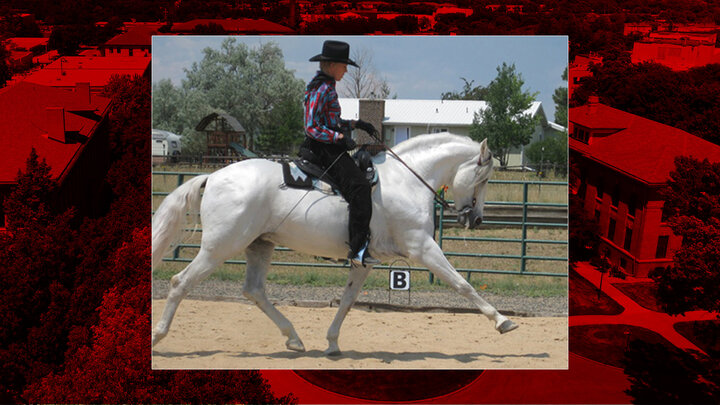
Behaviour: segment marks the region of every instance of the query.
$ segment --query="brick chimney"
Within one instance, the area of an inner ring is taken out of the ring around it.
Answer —
[[[382,140],[383,132],[382,124],[385,113],[384,110],[385,104],[385,100],[371,99],[359,99],[359,119],[371,123],[378,131]],[[378,142],[361,130],[357,130],[355,133],[357,143],[361,145],[364,144],[377,144]],[[374,153],[379,152],[382,148],[374,148],[370,147],[369,150]]]
[[[90,83],[88,82],[77,82],[75,88],[75,92],[82,97],[81,100],[84,103],[90,104],[91,102],[91,98]]]
[[[48,138],[64,143],[66,142],[65,131],[65,126],[64,107],[46,107],[46,127]]]
[[[588,112],[593,113],[597,112],[597,108],[600,103],[599,101],[599,97],[596,95],[592,95],[588,97],[587,105],[588,107]]]

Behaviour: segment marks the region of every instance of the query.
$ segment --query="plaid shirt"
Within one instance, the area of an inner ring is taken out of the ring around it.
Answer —
[[[311,138],[324,143],[337,143],[340,133],[342,127],[348,125],[348,121],[340,119],[341,111],[337,93],[335,89],[335,81],[325,81],[319,87],[305,92],[305,119],[304,126],[306,135]]]

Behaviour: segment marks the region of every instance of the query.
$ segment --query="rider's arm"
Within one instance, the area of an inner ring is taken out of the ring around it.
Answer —
[[[324,84],[306,95],[305,110],[305,133],[310,137],[318,141],[326,143],[336,143],[343,138],[342,132],[335,130],[340,127],[341,123],[340,116],[340,109],[337,94],[331,86]]]

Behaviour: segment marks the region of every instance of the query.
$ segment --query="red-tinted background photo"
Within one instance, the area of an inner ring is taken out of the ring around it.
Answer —
[[[393,2],[290,2],[218,1],[211,4],[189,1],[165,2],[61,1],[53,4],[24,0],[1,5],[0,87],[0,197],[2,201],[0,237],[3,276],[0,280],[0,402],[364,403],[370,402],[485,403],[720,403],[719,333],[720,222],[720,53],[717,48],[720,12],[714,1],[647,4],[582,3],[568,1],[508,3],[457,1],[452,4]],[[151,35],[171,35],[176,24],[187,34],[227,34],[226,18],[233,18],[239,33],[302,34],[568,35],[570,44],[568,135],[570,158],[570,358],[568,370],[382,371],[151,371],[150,322],[150,223]],[[381,13],[398,13],[396,18],[377,18]]]

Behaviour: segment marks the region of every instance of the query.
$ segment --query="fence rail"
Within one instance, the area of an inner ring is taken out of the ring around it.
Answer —
[[[564,203],[528,202],[529,186],[566,188],[568,182],[491,180],[489,183],[522,186],[523,201],[486,201],[483,227],[505,227],[520,228],[520,238],[459,237],[446,235],[446,229],[457,225],[457,213],[453,210],[446,211],[441,205],[436,204],[435,221],[436,239],[442,249],[444,241],[511,243],[520,245],[520,254],[490,254],[444,251],[446,257],[512,259],[518,261],[517,270],[507,270],[476,268],[456,268],[459,272],[466,273],[468,278],[477,273],[556,277],[568,277],[567,266],[564,272],[550,272],[528,271],[527,264],[531,261],[568,262],[567,256],[544,256],[527,254],[527,246],[535,244],[558,245],[568,246],[568,240],[548,240],[528,238],[528,228],[568,228],[568,205]],[[349,263],[291,262],[279,262],[270,263],[274,266],[311,267],[320,268],[349,268]],[[173,249],[172,256],[163,258],[166,262],[190,262],[192,259],[180,257],[180,252],[184,249],[199,249],[200,244],[179,244]],[[155,171],[153,176],[176,176],[176,186],[183,184],[186,178],[207,173],[162,171]],[[237,264],[246,265],[246,260],[227,260],[226,264]],[[410,267],[402,268],[415,271],[428,271],[427,267]],[[152,192],[153,196],[166,196],[169,192]],[[391,269],[393,266],[379,265],[375,269]],[[290,251],[290,249],[277,246],[276,251]],[[433,274],[428,272],[430,281],[434,281]]]

